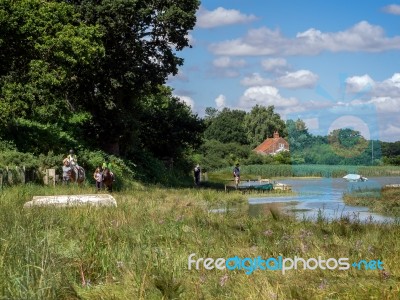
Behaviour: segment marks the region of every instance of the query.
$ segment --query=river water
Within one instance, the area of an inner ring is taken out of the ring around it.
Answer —
[[[400,177],[377,177],[375,178],[368,178],[368,181],[362,182],[348,182],[342,178],[333,178],[299,179],[294,178],[279,180],[280,183],[291,185],[293,192],[297,194],[293,196],[261,197],[255,197],[249,198],[250,210],[250,215],[255,215],[259,214],[267,208],[265,207],[274,203],[285,203],[285,209],[299,219],[305,218],[314,220],[322,216],[326,219],[330,220],[343,217],[344,216],[364,222],[390,222],[395,219],[383,216],[369,211],[367,207],[353,206],[346,205],[342,199],[344,193],[349,192],[353,190],[379,188],[388,184],[400,184]]]

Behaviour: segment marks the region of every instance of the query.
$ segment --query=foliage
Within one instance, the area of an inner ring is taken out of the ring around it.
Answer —
[[[232,110],[228,108],[224,108],[223,110],[217,113],[215,111],[205,120],[209,124],[207,128],[204,133],[205,139],[210,140],[217,140],[223,143],[237,143],[243,145],[248,144],[244,126],[243,125],[244,119],[246,115],[246,112],[241,110]]]
[[[258,105],[251,108],[250,113],[246,114],[243,124],[246,132],[247,139],[253,148],[257,146],[262,143],[265,139],[269,137],[273,137],[273,132],[278,131],[281,137],[287,137],[287,130],[284,122],[281,118],[280,115],[274,112],[274,106],[270,106],[266,107]]]
[[[76,83],[78,70],[93,63],[96,59],[104,54],[104,49],[100,42],[101,34],[98,27],[84,24],[79,22],[73,6],[64,2],[59,3],[52,1],[4,1],[0,1],[0,13],[1,43],[7,47],[0,47],[0,56],[3,63],[0,70],[0,118],[7,127],[9,121],[19,118],[42,123],[62,123],[64,119],[74,113],[77,99],[71,96]]]
[[[305,148],[309,146],[309,143],[311,139],[311,135],[310,135],[306,126],[303,120],[299,119],[295,121],[291,120],[287,120],[286,123],[286,129],[288,133],[288,137],[287,137],[291,152],[296,152]]]
[[[400,216],[400,188],[386,187],[381,189],[365,190],[355,190],[351,192],[344,194],[343,198],[344,202],[348,205],[368,207],[372,212],[380,213],[385,215],[396,216]]]
[[[352,157],[360,155],[368,146],[368,142],[362,136],[360,132],[347,128],[342,129],[336,129],[331,132],[328,136],[328,140],[332,148],[332,150],[340,156],[348,158],[348,157]]]
[[[214,170],[228,166],[233,166],[236,162],[240,162],[248,157],[250,150],[248,146],[233,142],[229,143],[223,143],[219,141],[215,140],[206,140],[202,146],[201,145],[200,151],[203,155],[203,157],[200,163],[201,163],[202,168],[209,171]]]
[[[112,1],[42,1],[38,0],[26,1],[20,0],[14,1],[0,0],[0,56],[2,63],[0,70],[0,139],[10,141],[17,151],[31,153],[36,156],[52,151],[58,156],[70,148],[92,152],[102,149],[107,153],[121,155],[124,159],[135,160],[134,154],[142,151],[151,153],[155,157],[170,156],[177,160],[182,160],[189,148],[198,146],[203,128],[201,120],[185,105],[172,96],[172,90],[162,86],[169,75],[176,73],[183,61],[176,53],[189,46],[187,32],[193,28],[196,18],[195,13],[199,5],[198,0],[186,0],[177,2],[124,0]]]
[[[190,108],[184,103],[172,95],[172,89],[160,86],[158,92],[145,97],[142,102],[142,110],[139,121],[139,133],[138,138],[141,142],[140,146],[147,150],[157,158],[161,159],[170,158],[177,159],[181,158],[186,150],[196,148],[201,144],[201,135],[204,129],[204,125],[197,115],[193,114]]]
[[[179,66],[183,64],[183,59],[178,57],[176,53],[188,46],[188,31],[194,27],[196,18],[195,14],[200,2],[196,0],[170,1],[157,0],[153,1],[119,0],[114,1],[74,0],[69,2],[73,4],[80,15],[81,21],[92,26],[98,26],[102,31],[102,44],[105,49],[105,55],[99,58],[91,68],[82,68],[79,77],[78,93],[81,100],[80,104],[83,109],[91,113],[92,117],[91,125],[84,129],[87,137],[96,138],[96,145],[112,153],[126,155],[131,151],[135,151],[136,137],[140,134],[139,121],[143,106],[141,101],[146,101],[148,95],[154,91],[158,92],[159,85],[164,84],[168,76],[176,74]]]

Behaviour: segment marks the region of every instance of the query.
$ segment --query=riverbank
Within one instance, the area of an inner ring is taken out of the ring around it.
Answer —
[[[394,187],[385,187],[381,189],[360,190],[356,190],[349,193],[345,193],[343,196],[343,200],[347,205],[358,206],[366,206],[373,212],[379,213],[388,216],[400,217],[400,188]]]
[[[0,229],[2,233],[0,247],[0,290],[4,299],[249,299],[397,299],[400,289],[400,253],[392,250],[400,248],[399,224],[363,224],[342,219],[330,222],[323,219],[313,222],[305,220],[297,221],[283,214],[273,207],[256,217],[249,215],[249,207],[246,197],[237,193],[228,193],[205,189],[166,189],[154,187],[145,187],[113,194],[119,205],[115,208],[93,208],[87,207],[63,209],[45,208],[22,209],[23,204],[34,196],[43,194],[90,193],[91,189],[72,189],[25,186],[3,190],[0,201]],[[247,262],[241,270],[206,269],[200,260],[198,271],[193,262],[189,271],[188,256],[193,253],[192,259],[207,258],[276,258],[279,267],[279,258],[329,259],[332,270],[319,268],[304,270],[300,262],[298,270],[254,270],[250,271]],[[341,257],[348,258],[350,263],[362,260],[382,262],[382,270],[371,264],[368,271],[363,264],[340,271],[335,261]],[[222,213],[210,213],[209,208],[218,205],[236,208]]]

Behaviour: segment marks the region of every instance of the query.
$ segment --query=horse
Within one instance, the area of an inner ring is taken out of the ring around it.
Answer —
[[[69,172],[70,183],[71,182],[80,184],[84,182],[85,178],[85,172],[84,168],[75,166],[72,166]]]
[[[111,175],[111,171],[107,168],[106,167],[103,171],[103,184],[105,187],[107,191],[112,192],[113,190],[113,183],[114,179],[112,173]]]

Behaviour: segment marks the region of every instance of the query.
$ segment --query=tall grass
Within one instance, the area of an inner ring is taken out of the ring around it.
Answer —
[[[4,189],[0,195],[0,299],[243,299],[397,299],[399,293],[400,253],[393,250],[400,248],[399,224],[362,224],[345,220],[329,222],[321,218],[318,222],[296,221],[275,211],[255,217],[249,217],[246,198],[239,194],[197,189],[164,189],[153,187],[142,187],[113,194],[119,205],[115,208],[42,208],[22,209],[23,203],[40,194],[91,193],[91,188],[49,188],[28,185]],[[280,271],[256,271],[248,276],[241,270],[231,271],[215,270],[188,270],[188,256],[195,252],[197,257],[212,258],[236,256],[245,257],[300,256],[305,258],[316,257],[348,257],[352,260],[367,259],[382,259],[386,271],[345,270],[294,270],[283,275]],[[209,212],[209,208],[220,205],[234,207],[219,214]]]
[[[249,165],[241,167],[241,173],[245,176],[260,176],[264,178],[279,177],[302,177],[311,176],[332,178],[344,176],[349,173],[356,173],[371,177],[376,176],[400,176],[400,166],[357,166],[335,165]],[[215,173],[219,174],[226,173],[224,174],[232,173],[232,168],[224,168]]]

